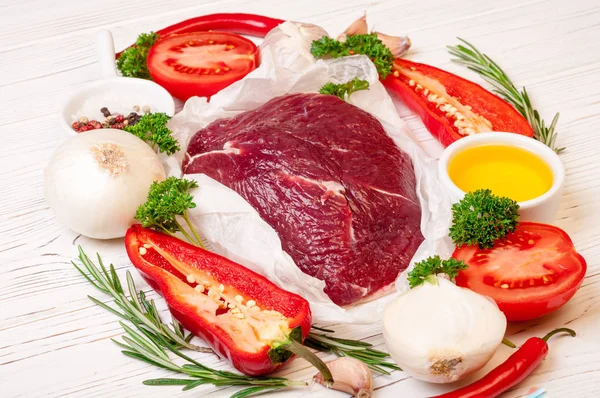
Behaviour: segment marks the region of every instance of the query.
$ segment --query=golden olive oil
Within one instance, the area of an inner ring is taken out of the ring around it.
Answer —
[[[456,154],[449,162],[448,173],[455,185],[465,192],[470,192],[479,189],[489,189],[496,195],[510,198],[519,202],[530,200],[542,195],[550,189],[553,181],[553,177],[551,169],[541,158],[529,151],[513,146],[493,144],[495,145],[482,145],[466,149]]]

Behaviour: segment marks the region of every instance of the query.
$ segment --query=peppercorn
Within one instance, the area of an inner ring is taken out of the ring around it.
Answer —
[[[111,112],[106,108],[108,107],[102,107],[100,110],[104,116],[108,118],[111,114]]]
[[[72,123],[72,128],[76,130],[80,127],[80,123],[77,121],[76,121]]]
[[[83,116],[81,118],[80,116],[79,122],[82,123],[86,124],[89,121],[87,117]]]
[[[134,105],[132,109],[136,112],[139,112],[140,110],[140,109],[139,105]]]
[[[142,110],[145,114],[150,112],[150,107],[148,105],[144,105],[142,108]]]
[[[115,121],[118,123],[122,123],[124,119],[123,115],[118,115],[115,117]]]

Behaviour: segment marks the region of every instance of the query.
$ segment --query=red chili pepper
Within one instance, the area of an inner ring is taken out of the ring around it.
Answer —
[[[162,37],[173,34],[180,34],[185,33],[216,30],[214,31],[230,32],[238,34],[243,34],[258,37],[265,37],[268,32],[285,21],[280,19],[253,14],[237,13],[216,13],[192,18],[164,28],[156,32]],[[121,53],[120,51],[116,56],[117,60]]]
[[[564,332],[574,336],[577,334],[572,330],[567,328],[559,328],[549,333],[542,338],[533,337],[527,340],[520,349],[514,353],[502,364],[495,368],[489,373],[481,379],[467,386],[451,392],[433,397],[431,398],[489,398],[496,397],[522,381],[541,363],[548,353],[548,347],[547,340],[555,334]]]
[[[262,375],[274,371],[290,358],[293,353],[303,355],[302,349],[312,353],[300,344],[309,332],[311,325],[311,314],[309,303],[300,296],[281,289],[264,277],[230,260],[170,236],[134,225],[128,231],[125,238],[126,250],[131,261],[153,287],[163,295],[174,317],[187,329],[204,340],[219,354],[230,361],[236,369],[248,375]]]
[[[416,63],[403,59],[395,59],[394,64],[394,73],[389,75],[383,83],[388,89],[394,93],[414,112],[419,116],[429,131],[445,146],[467,135],[488,131],[510,132],[532,137],[534,133],[528,122],[518,111],[505,101],[476,84],[453,74],[425,64]]]

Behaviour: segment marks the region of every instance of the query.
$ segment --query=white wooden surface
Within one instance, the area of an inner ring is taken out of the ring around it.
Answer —
[[[414,45],[409,58],[430,63],[479,81],[475,75],[451,63],[444,46],[456,43],[456,35],[470,40],[500,63],[518,84],[526,84],[535,103],[547,119],[560,110],[559,143],[569,147],[562,157],[568,173],[558,224],[568,232],[588,262],[589,270],[580,292],[562,310],[541,320],[510,326],[509,333],[516,343],[564,324],[578,331],[578,338],[557,338],[551,342],[550,355],[531,377],[504,397],[522,397],[533,385],[549,389],[551,397],[600,397],[600,283],[600,179],[597,175],[600,165],[600,7],[595,0],[548,1],[530,0],[481,1],[361,0],[300,1],[200,0],[120,0],[97,1],[1,0],[0,5],[0,321],[0,397],[228,396],[234,389],[216,389],[210,386],[182,394],[177,387],[147,387],[140,384],[144,379],[165,376],[169,373],[124,357],[109,339],[122,333],[115,317],[93,305],[85,296],[103,297],[78,275],[69,262],[76,254],[76,244],[81,244],[90,252],[99,251],[122,272],[131,268],[120,241],[100,242],[78,237],[57,223],[42,196],[43,170],[55,148],[67,138],[58,123],[58,112],[66,94],[98,76],[92,36],[100,27],[112,30],[118,50],[134,40],[138,33],[156,29],[193,16],[216,12],[249,12],[319,24],[335,35],[367,9],[369,20],[376,29],[389,34],[409,33]],[[450,388],[430,386],[397,371],[390,377],[376,377],[376,397],[424,397]],[[357,326],[333,325],[340,335],[363,339],[383,347],[378,325]],[[308,379],[315,371],[299,359],[280,373],[295,379]],[[399,106],[417,136],[431,148],[437,146],[415,116]],[[345,396],[313,385],[312,389],[289,392],[287,396]],[[504,360],[511,350],[502,347],[486,370]],[[209,366],[227,368],[226,364],[212,355],[201,359]]]

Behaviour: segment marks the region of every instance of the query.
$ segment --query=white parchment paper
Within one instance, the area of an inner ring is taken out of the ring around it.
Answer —
[[[268,34],[261,46],[261,65],[242,80],[233,84],[212,97],[210,103],[204,98],[195,97],[188,100],[183,110],[172,118],[169,125],[182,146],[182,151],[164,160],[169,175],[181,176],[180,165],[189,141],[195,132],[217,119],[233,116],[258,107],[275,97],[289,93],[304,92],[315,92],[327,82],[343,83],[356,77],[370,81],[370,90],[355,92],[350,99],[352,103],[377,117],[398,147],[410,156],[414,164],[417,183],[417,192],[422,210],[421,230],[425,238],[414,257],[413,262],[436,253],[447,257],[451,252],[451,243],[447,237],[450,218],[450,204],[437,179],[437,165],[434,159],[428,158],[411,136],[407,125],[398,115],[391,99],[379,81],[377,72],[371,61],[365,55],[332,60],[315,60],[310,53],[311,42],[327,34],[321,27],[286,22]],[[296,267],[291,257],[281,249],[281,243],[276,233],[240,195],[202,173],[185,176],[197,180],[199,187],[193,191],[196,208],[190,211],[192,221],[214,251],[244,265],[265,276],[283,288],[300,294],[309,301],[316,322],[338,322],[371,323],[379,320],[384,307],[396,294],[392,294],[348,308],[342,308],[334,304],[323,292],[324,282],[303,273]],[[407,289],[405,273],[398,278],[396,288],[400,291]]]

